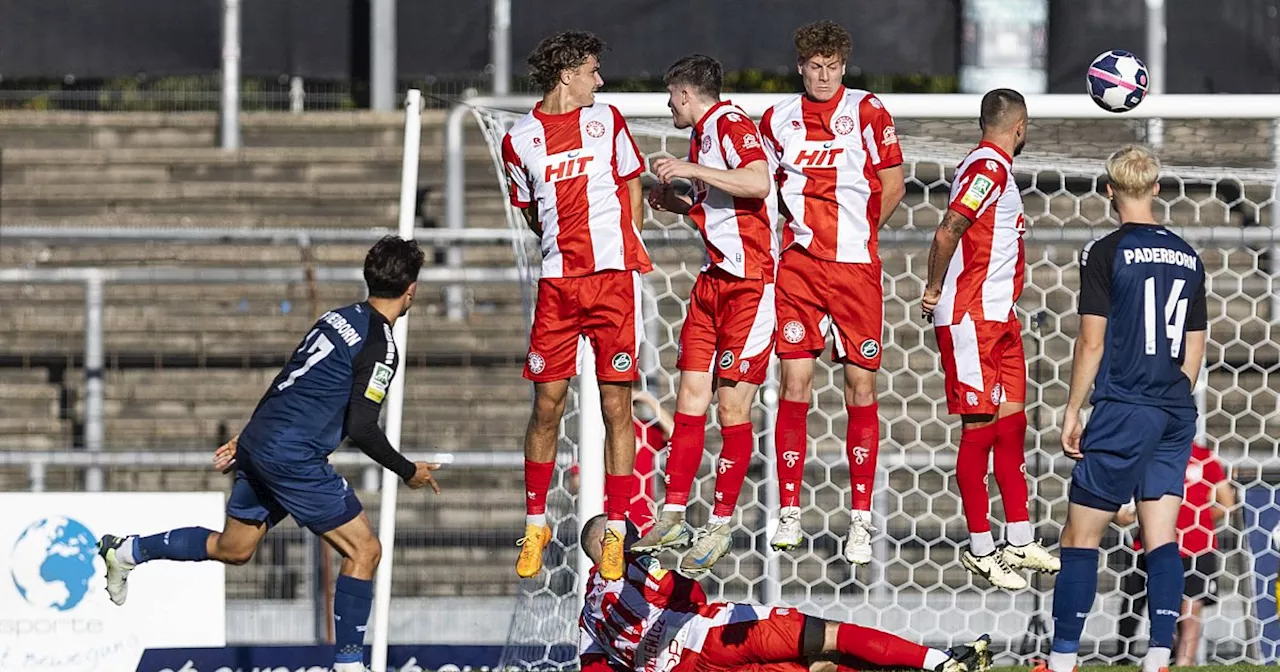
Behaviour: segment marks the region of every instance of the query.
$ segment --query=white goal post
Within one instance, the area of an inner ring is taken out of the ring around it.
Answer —
[[[1274,340],[1280,319],[1280,200],[1280,95],[1154,95],[1123,116],[1100,110],[1083,94],[1027,96],[1031,125],[1026,153],[1014,162],[1027,205],[1027,288],[1018,307],[1026,329],[1029,387],[1028,469],[1040,533],[1055,544],[1064,513],[1067,467],[1056,447],[1075,325],[1076,251],[1115,222],[1101,184],[1102,158],[1125,142],[1143,141],[1147,119],[1162,119],[1163,190],[1159,210],[1204,255],[1210,282],[1211,341],[1207,374],[1198,393],[1207,421],[1204,439],[1221,454],[1240,485],[1263,486],[1277,481],[1277,369]],[[776,377],[763,386],[754,420],[760,449],[739,507],[735,548],[707,581],[708,594],[729,599],[774,599],[823,615],[874,625],[938,645],[988,629],[1011,664],[1043,645],[1051,579],[1019,595],[1002,594],[970,580],[956,559],[963,532],[952,475],[958,424],[934,397],[940,378],[928,328],[916,316],[925,249],[943,209],[953,167],[977,138],[978,94],[885,94],[880,97],[896,121],[907,163],[908,197],[881,234],[886,290],[885,364],[880,379],[883,436],[875,506],[880,536],[872,566],[854,573],[838,556],[847,497],[839,371],[822,358],[815,383],[805,498],[806,549],[792,555],[775,554],[765,544],[773,510],[771,429]],[[646,280],[648,342],[640,354],[645,387],[673,408],[675,344],[690,286],[702,261],[701,241],[680,219],[647,212],[645,234],[657,267]],[[566,669],[577,609],[581,554],[565,540],[560,566],[550,566],[539,580],[525,581],[503,666]],[[452,110],[445,132],[446,228],[465,229],[463,130],[472,118],[480,123],[490,146],[495,181],[506,192],[498,146],[504,129],[537,100],[527,97],[473,98]],[[1218,661],[1256,661],[1259,648],[1247,541],[1238,531],[1218,553],[1230,584],[1206,626]],[[604,463],[597,404],[579,404],[582,394],[595,396],[593,380],[576,389],[562,428],[562,450],[580,463],[581,491],[575,496],[559,472],[553,485],[568,507],[550,515],[554,525],[569,526],[598,510]],[[646,158],[684,155],[689,135],[670,126],[666,94],[598,94],[624,114]],[[1103,567],[1102,593],[1084,638],[1097,642],[1088,652],[1110,662],[1123,657],[1104,638],[1118,626],[1122,569]],[[385,642],[396,479],[384,481],[381,533],[385,548],[373,624],[375,671]],[[537,246],[513,209],[508,216],[514,248],[530,294],[537,271]],[[755,118],[782,96],[771,94],[725,95]],[[711,490],[704,468],[690,510],[696,524]],[[1241,526],[1247,522],[1241,505],[1227,519]],[[392,395],[388,418],[400,413],[401,395]],[[715,431],[708,432],[708,453],[719,450]],[[1121,536],[1109,536],[1112,565]]]

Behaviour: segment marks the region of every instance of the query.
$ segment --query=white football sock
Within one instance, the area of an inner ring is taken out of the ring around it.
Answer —
[[[526,525],[546,526],[546,514],[526,514]]]
[[[1077,653],[1060,653],[1051,651],[1048,665],[1050,672],[1073,672],[1076,666],[1078,655]]]
[[[1033,530],[1029,521],[1020,521],[1006,524],[1005,533],[1007,543],[1012,546],[1024,546],[1034,542]]]
[[[1171,656],[1171,649],[1162,647],[1150,647],[1144,657],[1142,666],[1143,672],[1159,672],[1160,669],[1169,667]]]
[[[665,513],[671,512],[672,513],[679,513],[683,514],[686,510],[686,505],[680,504],[664,504],[662,508],[662,512]]]
[[[975,556],[981,557],[989,555],[996,550],[995,544],[991,531],[986,532],[970,533],[970,552]]]
[[[133,566],[137,564],[137,560],[134,553],[135,544],[137,544],[138,538],[134,536],[130,536],[125,538],[122,544],[116,550],[116,557],[122,563],[129,566]]]
[[[723,516],[711,515],[708,520],[708,526],[712,526],[728,524],[731,520],[731,516]]]

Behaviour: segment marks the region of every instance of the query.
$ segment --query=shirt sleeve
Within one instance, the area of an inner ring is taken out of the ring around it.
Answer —
[[[873,170],[878,171],[900,165],[904,162],[893,119],[880,100],[875,95],[867,95],[860,103],[859,115],[863,124],[862,132],[864,144]]]
[[[1115,244],[1107,237],[1086,244],[1080,255],[1080,290],[1078,298],[1078,314],[1110,317],[1110,290],[1115,250]]]
[[[644,169],[644,164],[637,146],[630,132],[625,119],[617,108],[610,106],[614,118],[615,140],[614,150],[617,174],[624,181],[628,181],[641,175]]]
[[[531,190],[531,178],[523,162],[514,148],[511,135],[507,134],[503,139],[502,148],[502,156],[508,183],[511,204],[517,208],[523,209],[529,207],[532,201]]]
[[[416,466],[392,446],[378,423],[382,405],[396,371],[399,357],[393,340],[389,338],[390,328],[382,323],[371,326],[364,346],[353,360],[353,381],[344,424],[347,435],[359,449],[380,465],[394,472],[403,480],[411,478],[416,470]]]
[[[998,199],[1007,180],[1007,170],[1003,164],[992,159],[972,161],[962,174],[955,176],[960,187],[955,191],[956,195],[950,202],[948,207],[974,221]]]
[[[728,112],[718,119],[718,129],[726,160],[730,169],[737,169],[758,161],[768,161],[756,125],[739,112]]]
[[[1205,283],[1206,277],[1201,270],[1200,283],[1190,307],[1187,317],[1186,330],[1191,332],[1207,330],[1207,304]],[[1203,269],[1202,261],[1199,268]]]
[[[772,127],[774,114],[774,108],[770,107],[762,117],[759,128],[761,137],[765,151],[773,155],[777,160],[781,161],[783,154],[782,148],[776,137]]]

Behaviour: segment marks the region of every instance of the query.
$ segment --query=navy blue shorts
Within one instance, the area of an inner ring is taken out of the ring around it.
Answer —
[[[351,488],[326,460],[280,462],[267,459],[255,459],[243,448],[238,452],[236,477],[226,508],[227,515],[238,520],[266,522],[272,527],[286,516],[292,516],[298,524],[317,534],[324,534],[356,518],[363,509]]]
[[[1183,496],[1185,474],[1196,430],[1195,411],[1172,412],[1158,407],[1101,400],[1093,409],[1081,441],[1083,456],[1072,472],[1070,501],[1105,510],[1117,510],[1132,499],[1140,501],[1156,500],[1166,495]]]

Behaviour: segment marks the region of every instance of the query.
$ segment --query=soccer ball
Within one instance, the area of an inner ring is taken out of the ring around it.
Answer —
[[[1131,53],[1121,50],[1111,50],[1103,53],[1093,60],[1087,72],[1087,90],[1094,102],[1102,108],[1111,112],[1124,112],[1134,109],[1145,97],[1148,85],[1148,73],[1145,64]]]

